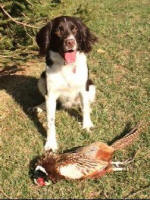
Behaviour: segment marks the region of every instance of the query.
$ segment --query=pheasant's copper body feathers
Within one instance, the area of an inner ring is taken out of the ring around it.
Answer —
[[[92,155],[92,152],[95,154],[95,151],[91,151],[93,152],[87,151],[91,153],[88,155],[86,155],[86,151],[84,155],[84,152],[82,148],[81,151],[76,152],[72,153],[56,154],[55,154],[51,152],[47,152],[46,155],[43,156],[37,164],[37,166],[41,166],[45,169],[48,174],[49,178],[54,182],[55,182],[60,179],[66,178],[67,179],[81,179],[89,177],[92,177],[92,175],[95,175],[106,168],[108,165],[109,164],[108,161],[106,161],[99,159]],[[91,154],[91,158],[90,156]]]
[[[112,153],[113,155],[114,149],[112,147],[107,145],[107,144],[100,142],[97,142],[93,143],[87,146],[79,148],[76,152],[77,152],[84,155],[85,156],[91,159],[95,159],[99,160],[108,161],[112,158]]]
[[[76,151],[62,154],[55,154],[51,152],[48,152],[44,154],[38,162],[36,167],[35,172],[39,170],[40,170],[47,175],[46,176],[54,182],[55,182],[61,179],[76,179],[93,178],[97,178],[103,175],[108,172],[115,171],[119,171],[123,169],[118,165],[123,163],[119,162],[112,162],[112,157],[115,150],[123,148],[128,145],[132,143],[135,138],[140,134],[142,129],[136,126],[133,130],[129,132],[126,136],[109,146],[107,144],[100,142],[96,142],[91,144],[87,146],[78,148]]]

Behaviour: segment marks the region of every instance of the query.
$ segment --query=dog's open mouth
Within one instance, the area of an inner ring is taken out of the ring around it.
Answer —
[[[75,62],[76,60],[76,51],[70,50],[64,53],[64,59],[66,64],[70,64]]]

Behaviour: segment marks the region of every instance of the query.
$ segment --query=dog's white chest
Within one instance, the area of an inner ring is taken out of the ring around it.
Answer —
[[[79,65],[75,63],[75,64],[68,65],[64,67],[60,73],[59,79],[63,80],[62,81],[62,84],[66,89],[73,88],[71,89],[75,88],[74,89],[79,87],[80,88],[85,82],[86,78],[86,68],[84,69],[85,66],[83,66],[83,70]],[[83,77],[84,75],[85,77]]]
[[[54,91],[57,93],[59,93],[64,96],[69,96],[73,94],[71,93],[76,93],[80,91],[81,89],[81,88],[85,87],[86,81],[87,81],[88,73],[86,60],[86,56],[82,53],[77,53],[77,55],[76,62],[71,64],[66,65],[64,64],[64,60],[58,55],[56,56],[59,56],[57,61],[53,60],[55,61],[52,67],[47,67],[47,80],[49,89]],[[54,55],[52,53],[52,60]]]

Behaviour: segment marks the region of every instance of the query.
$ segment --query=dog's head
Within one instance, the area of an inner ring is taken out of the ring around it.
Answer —
[[[67,52],[73,52],[77,51],[77,50],[82,52],[87,53],[92,49],[92,45],[97,41],[97,37],[91,33],[88,27],[83,23],[82,23],[80,19],[73,17],[66,16],[62,16],[56,18],[51,21],[40,30],[37,35],[36,40],[40,50],[40,55],[44,56],[46,55],[48,50],[52,50],[59,53],[63,56],[66,54],[67,57]]]

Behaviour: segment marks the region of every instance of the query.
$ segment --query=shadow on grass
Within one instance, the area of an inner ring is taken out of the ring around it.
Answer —
[[[132,126],[131,122],[128,122],[123,130],[120,134],[121,135],[116,136],[112,141],[108,142],[108,146],[109,144],[110,146],[115,142],[118,140],[119,140],[129,133],[132,129],[131,126]]]
[[[44,136],[46,136],[46,132],[42,125],[39,121],[37,116],[32,114],[33,113],[29,113],[28,109],[33,106],[39,104],[44,100],[43,98],[38,91],[37,86],[37,80],[35,77],[22,75],[16,75],[15,73],[19,71],[23,71],[23,69],[20,69],[16,67],[12,66],[13,67],[9,67],[9,69],[2,70],[0,73],[0,89],[3,90],[4,90],[14,98],[17,103],[19,103],[23,110],[34,123],[40,133]]]
[[[64,109],[67,113],[68,111],[68,114],[72,117],[74,117],[78,122],[82,122],[83,121],[83,117],[81,116],[79,112],[81,111],[77,109],[80,109],[78,108],[75,109],[73,108],[66,109],[61,107],[60,109]]]
[[[16,102],[20,104],[23,109],[23,110],[34,123],[41,135],[42,134],[45,138],[46,136],[46,131],[45,129],[40,122],[37,115],[32,113],[33,112],[29,112],[29,108],[31,108],[34,106],[41,104],[44,100],[44,99],[38,90],[37,85],[37,81],[38,81],[35,77],[22,75],[18,74],[20,75],[15,74],[18,72],[24,71],[24,70],[15,66],[11,66],[13,67],[5,68],[4,70],[0,71],[0,90],[4,90],[14,98]],[[82,118],[78,111],[74,109],[65,109],[65,111],[69,113],[69,115],[75,118],[76,120],[80,121],[83,119]],[[61,105],[59,105],[58,108],[60,110],[62,109]]]

